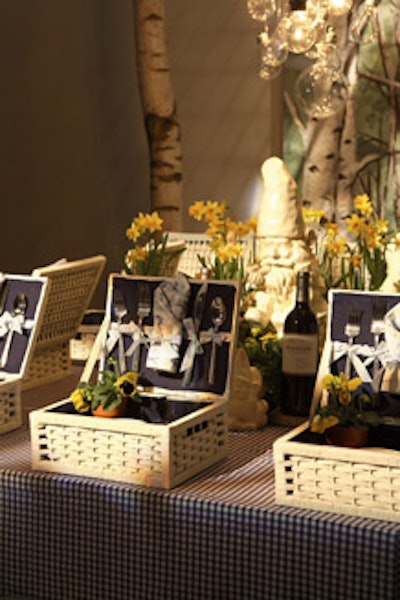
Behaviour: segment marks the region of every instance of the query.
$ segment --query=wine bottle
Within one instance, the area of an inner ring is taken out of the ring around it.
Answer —
[[[318,326],[316,318],[309,305],[309,272],[298,272],[297,277],[296,302],[294,308],[287,316],[284,324],[282,354],[283,391],[281,402],[282,412],[289,415],[302,416],[309,416],[318,363]]]

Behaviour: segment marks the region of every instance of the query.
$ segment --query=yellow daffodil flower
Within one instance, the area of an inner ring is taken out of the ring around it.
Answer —
[[[307,224],[311,224],[315,223],[318,224],[322,221],[321,220],[325,215],[325,211],[323,210],[319,210],[312,207],[303,207],[302,210],[304,222]]]
[[[345,219],[347,226],[347,230],[352,233],[353,233],[358,237],[360,236],[365,229],[365,227],[366,223],[364,218],[354,213],[351,216]]]
[[[134,222],[133,222],[131,226],[131,227],[126,230],[126,236],[131,240],[135,242],[139,239],[143,232],[138,228]]]
[[[347,240],[344,238],[337,238],[336,240],[332,240],[327,242],[326,247],[328,254],[334,257],[339,257],[344,255],[347,251],[348,247]]]
[[[373,207],[368,195],[366,194],[362,194],[364,195],[359,195],[354,198],[354,206],[355,210],[358,210],[362,215],[367,216],[367,217],[372,215],[373,213]]]
[[[256,232],[257,230],[258,222],[258,218],[255,216],[251,216],[247,221],[247,225],[250,231]]]
[[[334,222],[331,221],[327,221],[323,226],[329,238],[334,238],[338,233],[338,224]]]
[[[162,229],[163,220],[160,217],[157,211],[154,211],[153,213],[145,215],[145,221],[147,230],[151,233],[153,233]]]
[[[355,253],[357,254],[353,254],[350,258],[351,263],[355,266],[353,267],[359,268],[362,264],[363,259],[363,255],[359,253]]]

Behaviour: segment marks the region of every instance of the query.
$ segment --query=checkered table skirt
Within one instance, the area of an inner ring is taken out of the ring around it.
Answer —
[[[286,429],[281,427],[269,427],[259,432],[231,433],[229,458],[169,492],[101,480],[31,471],[28,430],[26,426],[0,438],[0,595],[24,595],[35,600],[302,600],[398,600],[400,596],[400,524],[356,518],[276,505],[274,499],[274,475],[271,445]]]

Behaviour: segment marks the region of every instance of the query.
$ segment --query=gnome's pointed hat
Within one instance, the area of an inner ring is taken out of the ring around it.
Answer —
[[[297,184],[280,158],[276,157],[272,157],[265,160],[261,168],[261,171],[264,183],[264,193],[258,220],[257,235],[263,237],[279,237],[293,239],[304,239],[304,224],[300,202],[297,196]]]

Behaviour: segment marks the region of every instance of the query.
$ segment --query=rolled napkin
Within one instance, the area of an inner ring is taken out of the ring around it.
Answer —
[[[385,337],[387,348],[390,354],[393,361],[400,362],[400,303],[398,303],[390,309],[386,314],[383,319],[385,328]]]
[[[182,341],[182,334],[183,320],[186,316],[190,292],[190,284],[185,276],[179,273],[171,279],[162,282],[156,289],[154,293],[153,316],[153,328],[149,335],[150,341],[150,347],[147,356],[146,367],[169,373],[177,373],[180,355],[179,351]]]
[[[374,378],[373,385],[374,391],[379,392],[379,398],[380,404],[378,412],[385,422],[400,426],[400,303],[396,303],[386,314],[383,319],[385,328],[385,342],[386,350],[381,359],[382,368],[376,374]]]

